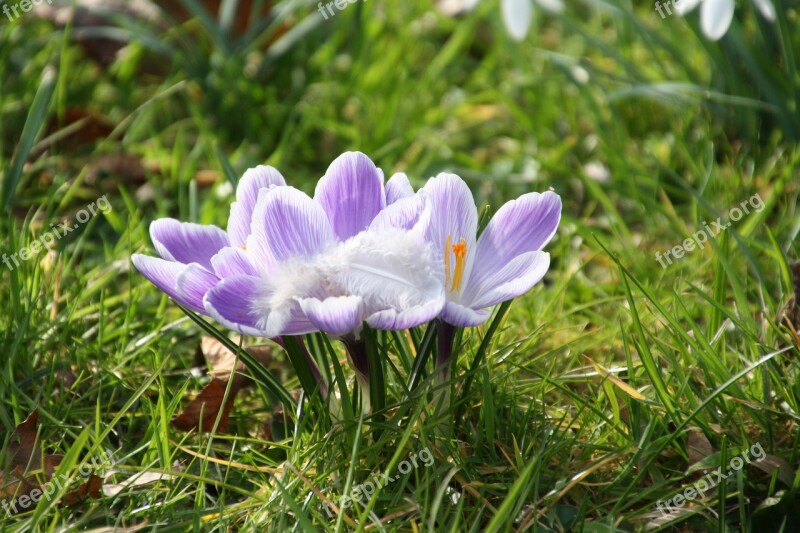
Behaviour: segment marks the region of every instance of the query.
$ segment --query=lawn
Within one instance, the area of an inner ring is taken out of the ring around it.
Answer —
[[[717,0],[681,16],[624,0],[580,0],[552,12],[535,2],[531,29],[519,36],[521,17],[506,17],[497,0],[452,15],[447,7],[468,2],[362,0],[319,4],[308,1],[174,0],[160,3],[95,1],[95,11],[21,0],[0,23],[0,531],[755,531],[796,531],[800,522],[800,337],[799,249],[800,139],[798,1],[741,0],[724,36],[707,34],[725,10]],[[313,332],[280,346],[267,338],[242,335],[179,304],[151,283],[132,263],[133,254],[157,255],[149,224],[162,217],[226,227],[237,185],[249,167],[272,165],[295,187],[310,195],[332,161],[348,150],[365,153],[388,177],[403,171],[416,191],[439,172],[457,173],[474,193],[482,231],[504,203],[528,193],[552,190],[562,198],[561,221],[549,245],[550,265],[544,278],[523,296],[493,307],[486,323],[457,330],[449,373],[434,364],[444,332],[433,323],[395,332],[364,327],[372,372],[364,389],[336,336]],[[318,388],[302,356],[305,344],[327,385]]]

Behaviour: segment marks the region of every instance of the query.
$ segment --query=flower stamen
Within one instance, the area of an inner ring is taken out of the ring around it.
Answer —
[[[452,251],[456,258],[451,290],[451,292],[457,292],[461,290],[461,288],[466,261],[467,247],[466,241],[463,237],[460,242],[452,245]]]

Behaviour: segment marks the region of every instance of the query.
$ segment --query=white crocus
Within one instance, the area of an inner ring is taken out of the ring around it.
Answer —
[[[678,14],[682,16],[691,11],[701,4],[700,11],[700,24],[703,34],[712,41],[716,41],[723,37],[729,28],[734,16],[735,0],[674,0],[673,6]],[[776,12],[771,0],[751,0],[766,20],[774,23],[776,16]]]

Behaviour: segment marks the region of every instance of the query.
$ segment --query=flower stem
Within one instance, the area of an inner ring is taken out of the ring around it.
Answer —
[[[370,369],[369,360],[366,343],[364,337],[357,338],[353,335],[349,335],[341,338],[341,339],[346,348],[347,352],[348,361],[355,372],[358,385],[361,393],[362,413],[366,414],[370,412],[371,408],[370,395],[371,397],[370,384]]]
[[[456,327],[440,319],[436,321],[437,327],[437,337],[438,349],[434,380],[434,411],[437,417],[443,415],[451,406],[451,387],[449,381],[452,371],[452,363],[455,338],[457,331]],[[438,429],[445,430],[449,427],[449,423],[445,423]]]

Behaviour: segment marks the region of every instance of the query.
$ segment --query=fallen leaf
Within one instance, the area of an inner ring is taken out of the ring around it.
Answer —
[[[159,481],[167,481],[175,479],[174,475],[159,472],[147,471],[143,471],[132,476],[121,483],[113,484],[105,484],[102,488],[103,495],[108,496],[115,496],[124,490],[141,486]]]
[[[246,367],[242,361],[237,361],[236,355],[213,337],[205,336],[201,338],[200,354],[210,369],[210,374],[215,378],[223,381],[227,380],[235,367],[234,379],[232,393],[236,393],[242,388],[252,383],[251,378],[245,374]],[[246,347],[245,350],[264,366],[268,367],[272,360],[274,350],[269,346]],[[233,341],[238,343],[238,339]]]
[[[226,385],[224,381],[214,378],[195,399],[190,402],[182,414],[172,420],[171,424],[178,429],[185,431],[196,429],[200,431],[211,431],[219,414],[220,419],[217,431],[223,433],[227,431],[229,415],[233,405],[234,395],[232,390],[223,407]]]
[[[689,459],[689,466],[699,462],[713,453],[713,447],[710,442],[706,437],[702,430],[696,427],[688,427],[688,447],[687,451]]]
[[[83,502],[89,498],[100,498],[102,495],[103,483],[104,479],[96,475],[92,474],[87,481],[83,483],[76,489],[65,494],[61,501],[69,507],[73,507]]]
[[[795,471],[786,460],[780,457],[768,454],[765,454],[764,458],[760,460],[753,460],[751,459],[750,464],[761,470],[771,476],[774,470],[778,469],[778,477],[787,487],[792,487],[795,476]]]
[[[40,446],[38,444],[38,410],[34,410],[22,423],[18,425],[12,434],[11,441],[8,445],[7,450],[7,461],[4,471],[12,470],[17,467],[21,468],[23,472],[32,471],[41,469],[42,459],[42,454]]]

